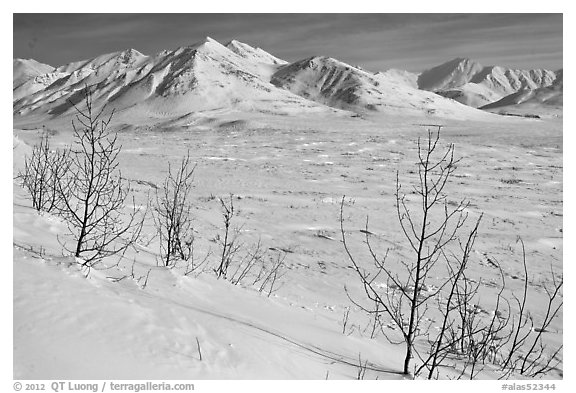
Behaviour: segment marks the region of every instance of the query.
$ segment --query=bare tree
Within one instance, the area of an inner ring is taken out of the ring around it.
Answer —
[[[426,372],[427,379],[438,378],[440,369],[451,361],[453,369],[459,368],[458,379],[465,377],[473,379],[489,364],[493,368],[499,368],[504,378],[519,374],[531,377],[542,375],[557,366],[559,362],[556,358],[563,346],[550,353],[542,339],[542,335],[558,315],[562,306],[561,293],[563,280],[556,280],[552,271],[552,288],[545,288],[548,299],[546,313],[537,327],[531,314],[527,310],[528,276],[524,246],[521,241],[525,277],[523,293],[520,299],[513,294],[516,310],[504,294],[506,286],[505,274],[496,262],[500,277],[497,294],[489,306],[493,310],[490,317],[482,306],[479,289],[483,283],[482,279],[473,280],[467,272],[482,215],[477,220],[463,242],[461,238],[468,216],[465,210],[468,206],[467,201],[449,202],[444,190],[458,162],[454,157],[454,146],[450,145],[442,152],[438,151],[440,126],[436,133],[429,131],[424,144],[418,139],[418,184],[412,189],[418,200],[419,211],[411,210],[412,203],[402,191],[398,173],[396,177],[396,213],[402,232],[407,240],[413,257],[411,261],[401,261],[393,267],[387,261],[388,251],[379,257],[372,246],[367,217],[363,233],[372,264],[371,268],[365,268],[351,252],[348,245],[348,236],[344,228],[343,197],[340,208],[341,237],[344,247],[371,305],[367,306],[354,300],[346,290],[351,301],[377,321],[383,314],[390,318],[401,334],[401,341],[395,341],[386,336],[391,343],[406,345],[403,373],[410,374],[412,358],[416,357],[418,361],[413,370],[414,377]],[[442,265],[448,277],[430,284],[431,278],[440,274]],[[416,346],[417,342],[429,344],[426,350]]]
[[[458,239],[458,232],[465,222],[468,216],[463,212],[467,205],[464,201],[459,202],[454,209],[449,209],[444,189],[450,177],[456,168],[457,161],[454,157],[454,146],[450,145],[446,150],[437,157],[438,153],[437,149],[440,136],[440,126],[435,134],[430,131],[424,145],[418,139],[418,167],[419,185],[412,189],[420,198],[421,211],[419,215],[410,209],[400,183],[398,173],[396,179],[396,204],[398,221],[414,255],[412,262],[401,262],[395,272],[385,263],[388,252],[382,257],[377,256],[371,244],[367,218],[365,231],[366,243],[376,269],[374,274],[360,267],[348,249],[343,223],[343,199],[341,207],[341,229],[343,244],[370,301],[379,306],[374,309],[364,309],[373,314],[386,313],[398,327],[402,335],[406,348],[403,371],[407,375],[410,371],[410,363],[413,356],[415,340],[424,334],[421,325],[429,308],[428,301],[435,298],[443,287],[451,281],[452,276],[436,289],[428,290],[435,287],[427,285],[430,273],[440,259],[445,255],[443,251],[448,245]],[[386,282],[387,290],[384,294],[375,281],[382,274]],[[403,270],[402,276],[397,270]]]
[[[49,134],[45,132],[42,136],[39,144],[33,146],[31,156],[25,158],[24,167],[23,171],[19,172],[17,177],[21,182],[23,187],[27,190],[32,202],[33,207],[38,211],[51,212],[61,205],[60,193],[58,193],[57,181],[64,176],[68,169],[67,150],[52,150],[50,146]]]
[[[398,220],[402,231],[409,244],[413,257],[409,262],[401,261],[395,270],[386,263],[388,252],[382,257],[378,256],[372,247],[367,218],[365,229],[366,243],[376,272],[371,272],[360,266],[348,248],[344,227],[343,209],[344,197],[342,201],[340,217],[342,239],[346,253],[363,285],[364,290],[371,304],[378,304],[380,308],[374,309],[362,308],[371,314],[386,313],[398,327],[402,335],[406,350],[403,368],[405,374],[410,373],[410,363],[414,355],[415,340],[424,334],[422,324],[429,308],[428,302],[436,297],[443,287],[449,284],[451,279],[447,280],[434,289],[428,283],[431,273],[439,260],[443,259],[445,249],[459,238],[459,232],[469,216],[465,213],[468,203],[461,201],[451,208],[444,190],[449,179],[455,170],[458,162],[454,157],[454,145],[450,144],[445,151],[439,152],[440,126],[436,133],[429,130],[424,143],[418,138],[418,170],[419,184],[413,188],[413,192],[418,196],[420,208],[419,213],[409,208],[407,198],[403,192],[398,172],[396,178],[396,207]],[[387,291],[383,293],[381,288],[375,280],[381,276],[386,280]]]
[[[175,173],[169,163],[168,175],[164,182],[160,196],[157,190],[154,220],[160,239],[160,255],[163,265],[167,267],[173,266],[178,260],[189,262],[194,258],[194,238],[191,211],[190,195],[192,188],[193,176],[195,168],[190,162],[189,152],[182,161]],[[190,269],[194,269],[193,265]]]
[[[82,260],[83,265],[90,267],[106,257],[124,253],[126,249],[135,243],[141,232],[145,213],[141,214],[132,197],[132,209],[126,209],[126,205],[130,184],[122,181],[118,159],[121,147],[117,141],[117,135],[109,130],[109,125],[113,115],[113,111],[104,119],[104,107],[95,113],[90,89],[87,85],[84,91],[86,107],[82,110],[72,103],[77,112],[76,121],[72,121],[74,132],[74,143],[70,151],[67,162],[68,172],[58,182],[58,192],[62,200],[62,206],[59,212],[66,220],[70,231],[75,239],[75,246],[69,249],[64,245],[66,249]]]

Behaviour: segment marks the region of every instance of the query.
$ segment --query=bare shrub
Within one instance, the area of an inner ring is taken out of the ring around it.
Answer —
[[[217,234],[216,241],[220,249],[220,258],[218,262],[218,266],[214,270],[218,278],[227,278],[228,270],[242,246],[239,240],[239,235],[241,228],[237,228],[232,225],[232,221],[236,215],[234,208],[233,195],[230,193],[228,201],[220,197],[219,200],[221,207],[224,229],[223,235]]]
[[[273,254],[264,248],[260,240],[253,244],[245,244],[241,238],[242,227],[235,226],[235,219],[238,213],[234,205],[234,195],[230,194],[227,199],[219,197],[223,223],[223,233],[219,233],[214,240],[219,248],[217,266],[213,270],[217,277],[226,279],[235,285],[250,285],[258,291],[269,296],[279,289],[279,280],[285,275],[286,269],[285,260],[287,254],[281,250]]]
[[[490,318],[481,318],[477,312],[483,302],[477,291],[483,280],[473,284],[467,276],[462,280],[456,303],[460,319],[453,324],[459,332],[451,332],[451,343],[455,345],[450,352],[464,360],[458,378],[466,377],[472,380],[487,366],[500,373],[500,380],[520,375],[531,378],[537,378],[545,375],[559,365],[560,361],[557,357],[563,347],[562,345],[551,349],[544,343],[542,334],[548,331],[550,325],[558,315],[563,305],[562,296],[563,279],[556,279],[555,272],[551,271],[552,286],[543,286],[547,297],[547,305],[543,316],[538,322],[528,309],[528,290],[530,283],[526,261],[526,254],[523,242],[520,238],[524,274],[522,295],[519,297],[512,293],[512,303],[502,294],[507,286],[504,272],[498,264],[500,283],[496,300],[491,303],[492,310]]]
[[[44,133],[39,144],[33,146],[31,156],[25,158],[24,167],[23,171],[19,172],[17,177],[30,196],[34,208],[38,211],[51,212],[58,208],[61,204],[61,196],[58,192],[57,181],[65,174],[68,169],[67,150],[52,150],[50,146],[49,133]]]
[[[529,280],[524,242],[519,238],[521,244],[524,274],[524,285],[523,292],[520,298],[513,294],[513,298],[518,308],[516,316],[512,318],[509,334],[505,343],[497,348],[498,358],[495,362],[503,373],[503,378],[519,374],[533,378],[544,375],[561,364],[557,356],[563,348],[563,344],[551,351],[543,341],[543,333],[547,332],[550,325],[558,316],[563,304],[563,278],[557,278],[552,268],[550,274],[552,285],[543,285],[547,298],[545,316],[538,321],[525,309],[528,302],[528,290]]]
[[[367,360],[363,361],[362,363],[361,353],[359,353],[358,357],[357,374],[356,379],[359,380],[364,380],[368,364]]]
[[[267,256],[267,252],[262,245],[260,239],[256,244],[246,249],[244,254],[236,261],[230,259],[229,263],[236,262],[233,264],[235,269],[231,269],[230,274],[227,274],[227,278],[232,284],[237,285],[247,278],[250,277],[259,266],[263,266],[263,261]],[[230,267],[230,263],[226,266]]]
[[[178,261],[193,262],[194,250],[194,238],[191,212],[192,206],[189,199],[192,188],[193,176],[195,167],[190,164],[189,152],[175,172],[169,163],[168,170],[168,175],[164,182],[162,190],[156,192],[156,199],[154,221],[160,240],[160,258],[164,266],[171,267]],[[190,268],[194,271],[194,265]]]
[[[258,291],[262,293],[267,293],[268,298],[273,293],[279,289],[278,282],[286,274],[286,267],[284,262],[286,257],[286,252],[279,252],[274,256],[268,255],[268,259],[262,259],[261,267],[258,274],[254,280],[253,285],[258,285]]]

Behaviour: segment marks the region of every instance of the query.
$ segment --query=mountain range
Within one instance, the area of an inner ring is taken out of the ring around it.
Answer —
[[[527,97],[527,93],[539,89],[546,88],[553,85],[558,78],[562,79],[562,70],[554,71],[543,69],[520,70],[506,68],[499,66],[484,66],[477,62],[463,58],[458,58],[425,71],[417,77],[418,88],[436,92],[445,97],[450,98],[467,105],[479,108],[489,105],[493,107],[498,102],[504,99],[503,104],[511,101],[505,97],[512,96],[517,96],[520,91],[522,96]]]
[[[73,115],[72,103],[81,103],[83,86],[90,85],[96,106],[107,103],[123,116],[143,123],[150,119],[178,119],[183,125],[198,113],[220,111],[256,112],[277,115],[289,115],[303,113],[326,113],[356,116],[375,113],[468,118],[488,116],[483,110],[531,104],[562,107],[562,70],[514,70],[496,66],[486,67],[469,59],[455,59],[418,74],[394,69],[374,73],[329,57],[315,56],[289,63],[261,49],[233,40],[224,45],[208,37],[194,45],[163,51],[151,56],[145,55],[133,48],[55,67],[32,60],[13,59],[13,112],[15,119],[27,119],[39,121]]]

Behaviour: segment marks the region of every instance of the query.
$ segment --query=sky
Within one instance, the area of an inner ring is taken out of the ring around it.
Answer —
[[[500,65],[513,68],[545,68],[555,70],[563,67],[563,15],[559,14],[371,14],[13,14],[13,58],[30,58],[54,66],[94,57],[101,54],[132,48],[150,56],[160,51],[194,44],[208,36],[224,44],[233,39],[261,48],[284,60],[293,61],[316,55],[328,56],[373,71],[397,68],[415,72],[422,71],[457,57],[467,57],[486,65]]]

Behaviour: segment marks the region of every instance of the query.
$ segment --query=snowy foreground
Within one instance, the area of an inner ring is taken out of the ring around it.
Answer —
[[[369,321],[347,298],[344,287],[360,302],[364,296],[341,246],[339,230],[339,200],[346,194],[346,225],[353,251],[363,255],[361,230],[368,214],[381,253],[390,247],[393,260],[411,255],[396,223],[393,194],[396,169],[407,186],[414,182],[415,139],[426,130],[419,119],[382,120],[310,118],[294,119],[237,118],[233,112],[212,125],[173,131],[137,129],[120,133],[122,175],[131,180],[138,202],[143,204],[166,175],[168,161],[176,163],[189,151],[197,166],[195,174],[194,211],[199,254],[208,252],[221,225],[218,203],[213,197],[234,193],[246,244],[260,240],[267,248],[287,250],[287,271],[280,289],[269,297],[249,287],[234,286],[210,273],[184,276],[182,270],[156,267],[157,241],[141,245],[110,269],[81,272],[73,257],[63,255],[61,242],[66,240],[67,226],[51,215],[35,213],[23,189],[13,183],[14,293],[14,379],[356,379],[359,361],[367,363],[366,379],[402,379],[403,346],[390,344],[382,334],[370,339]],[[516,239],[520,235],[526,244],[530,280],[529,307],[536,319],[545,311],[543,285],[549,284],[551,267],[558,275],[562,270],[562,119],[516,119],[495,117],[488,120],[464,123],[444,121],[443,143],[456,143],[456,155],[464,157],[450,187],[451,199],[466,198],[471,201],[470,216],[485,214],[473,258],[473,273],[490,283],[499,280],[486,255],[500,260],[508,280],[507,297],[521,289],[522,259]],[[14,130],[14,174],[23,165],[23,157],[38,140],[42,130]],[[554,346],[562,342],[562,315],[546,333],[545,341]],[[53,138],[54,147],[71,143],[70,130],[62,129]],[[496,291],[488,284],[483,290],[487,305]],[[488,368],[479,377],[493,380],[498,376]],[[554,370],[547,378],[562,378],[562,370]],[[346,328],[342,319],[349,306],[351,310]],[[143,230],[149,239],[155,230],[149,225]],[[389,334],[398,334],[391,325]]]

